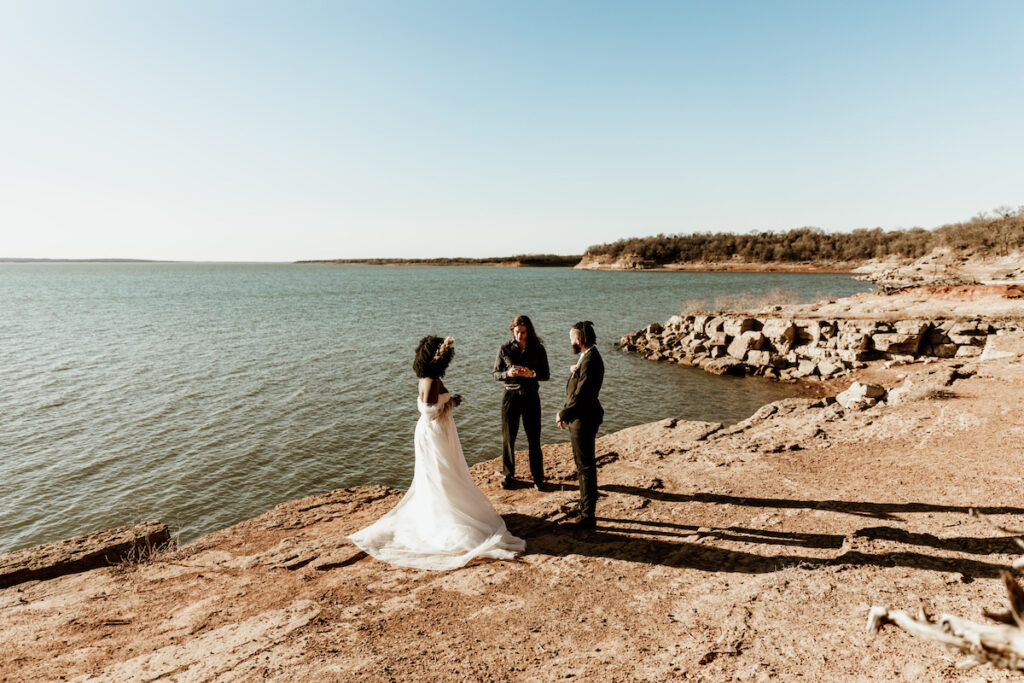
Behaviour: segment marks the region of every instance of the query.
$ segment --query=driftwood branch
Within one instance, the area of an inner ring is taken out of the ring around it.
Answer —
[[[977,624],[953,615],[944,614],[935,622],[922,615],[915,618],[903,611],[877,606],[871,609],[868,619],[868,631],[878,632],[885,624],[893,624],[914,636],[933,641],[968,655],[966,660],[958,664],[959,668],[967,669],[987,662],[999,668],[1024,671],[1024,630],[1017,626]]]
[[[996,612],[985,610],[984,615],[998,624],[979,624],[946,613],[934,621],[921,610],[916,618],[903,611],[879,606],[872,607],[869,613],[867,627],[870,632],[878,632],[885,624],[892,624],[917,637],[936,642],[967,655],[967,659],[958,664],[958,668],[967,669],[986,663],[999,668],[1024,671],[1024,588],[1010,572],[1002,572],[1001,576],[1007,592],[1008,610]],[[1023,530],[1009,528],[998,525],[985,515],[972,509],[970,514],[1004,533],[1012,534],[1016,543],[1024,550]],[[1024,558],[1020,558],[1011,565],[1018,569],[1024,567]]]

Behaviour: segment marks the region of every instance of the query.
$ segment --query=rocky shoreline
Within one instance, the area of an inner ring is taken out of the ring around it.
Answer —
[[[260,678],[329,681],[560,681],[769,680],[773,679],[970,680],[940,648],[898,632],[866,633],[865,624],[873,604],[978,617],[1005,595],[998,577],[1021,552],[1011,540],[968,511],[978,510],[1005,527],[1024,527],[1019,475],[1024,461],[1019,415],[1024,408],[1024,332],[1020,300],[978,300],[959,290],[955,305],[932,292],[919,294],[931,307],[922,318],[878,316],[877,302],[892,305],[894,297],[832,302],[847,312],[813,319],[804,309],[701,317],[703,333],[727,334],[721,358],[802,348],[841,351],[839,339],[857,340],[871,322],[871,353],[893,353],[856,361],[847,375],[809,375],[835,395],[774,402],[734,426],[669,419],[602,435],[598,441],[600,493],[597,530],[570,534],[558,528],[559,509],[575,495],[574,465],[568,443],[544,446],[545,468],[555,491],[502,490],[498,461],[481,462],[470,471],[513,532],[527,539],[527,554],[512,562],[477,562],[453,572],[425,572],[388,566],[360,554],[344,537],[390,510],[402,493],[382,486],[345,489],[280,504],[266,513],[183,546],[137,553],[144,532],[161,538],[167,528],[151,525],[0,556],[0,566],[11,578],[0,591],[0,627],[5,643],[0,680],[142,681],[157,680],[247,681]],[[698,327],[695,315],[643,333],[679,350]],[[919,352],[947,343],[958,347],[952,357],[924,356]],[[985,669],[986,680],[1013,680],[1011,673]],[[763,346],[732,356],[757,335]],[[917,343],[918,355],[898,352]],[[954,319],[970,328],[942,327]],[[44,570],[47,560],[65,569]],[[17,574],[26,565],[39,574]]]
[[[989,338],[1021,331],[1021,325],[1015,321],[957,320],[876,320],[804,319],[772,316],[718,315],[676,315],[664,323],[653,323],[635,333],[624,335],[618,342],[618,347],[649,359],[699,367],[712,374],[751,375],[786,381],[815,377],[832,378],[866,366],[868,361],[883,360],[892,363],[906,363],[928,358],[971,358],[983,355]]]
[[[824,261],[778,262],[744,261],[737,259],[725,261],[697,261],[681,263],[660,263],[643,259],[631,254],[626,254],[616,258],[584,254],[574,268],[580,270],[605,271],[697,272],[768,272],[819,273],[853,273],[867,265],[861,261]]]

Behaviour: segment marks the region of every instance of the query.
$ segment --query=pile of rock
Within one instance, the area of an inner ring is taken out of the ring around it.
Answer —
[[[640,331],[623,336],[618,344],[624,350],[636,352],[650,359],[698,366],[714,374],[754,375],[786,380],[815,376],[826,378],[840,375],[870,360],[884,359],[907,363],[922,357],[957,358],[981,356],[989,336],[1017,329],[1015,324],[983,321],[923,320],[836,320],[718,315],[672,316],[665,324],[653,323]]]

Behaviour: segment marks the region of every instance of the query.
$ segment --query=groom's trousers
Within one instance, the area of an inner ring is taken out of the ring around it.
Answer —
[[[570,435],[578,477],[580,496],[580,514],[586,518],[594,518],[597,499],[596,449],[595,443],[600,421],[577,419],[569,424]]]
[[[502,411],[503,451],[502,462],[503,475],[512,478],[515,474],[515,444],[521,418],[528,442],[529,464],[533,481],[539,483],[544,481],[543,457],[540,443],[541,421],[541,405],[539,395],[536,391],[521,392],[517,390],[505,390],[503,398]]]

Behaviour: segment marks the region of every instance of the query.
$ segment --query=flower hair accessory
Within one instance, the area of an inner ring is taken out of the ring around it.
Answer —
[[[454,339],[449,336],[444,339],[434,356],[434,361],[440,361],[454,345]]]

